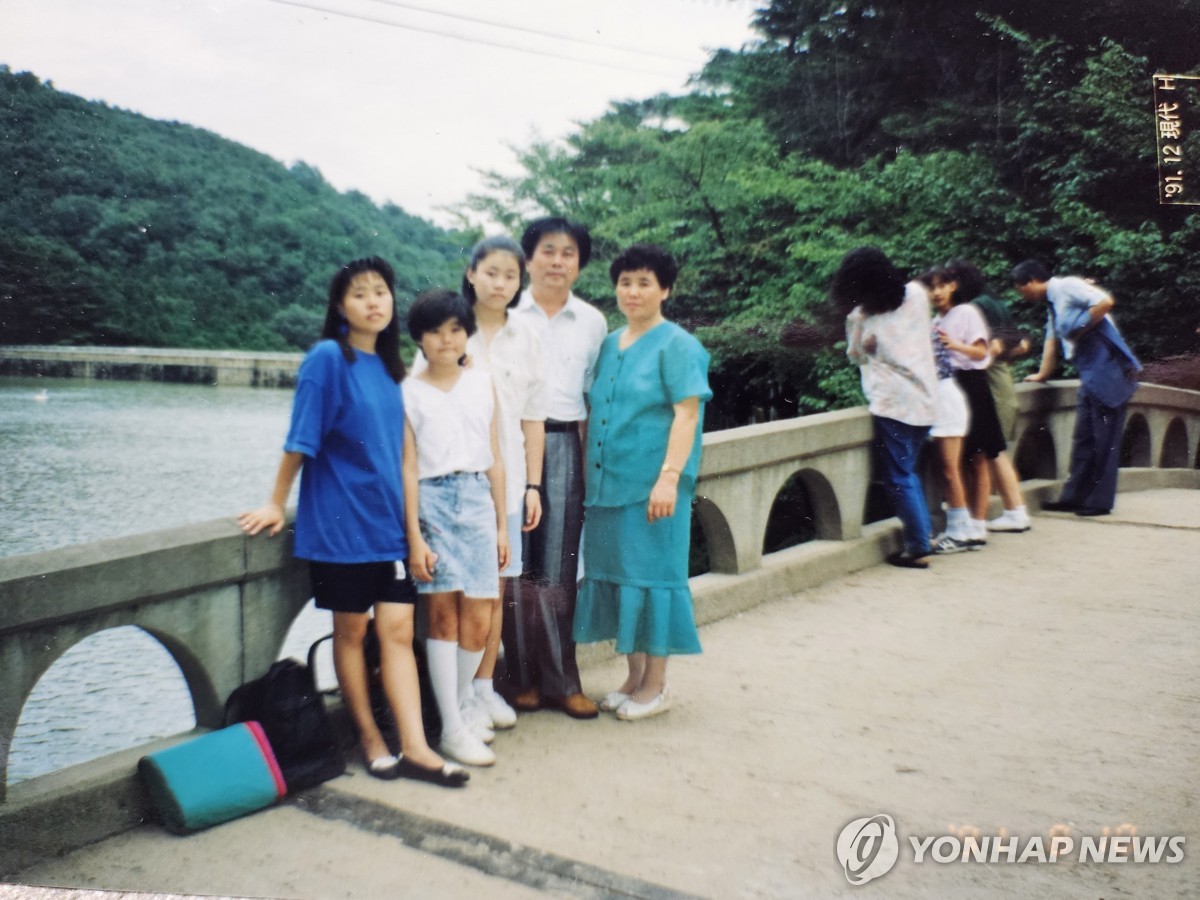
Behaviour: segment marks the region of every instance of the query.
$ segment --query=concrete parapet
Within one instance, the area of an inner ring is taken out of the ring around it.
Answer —
[[[53,377],[259,387],[293,387],[303,353],[271,353],[126,347],[0,346],[0,376]]]

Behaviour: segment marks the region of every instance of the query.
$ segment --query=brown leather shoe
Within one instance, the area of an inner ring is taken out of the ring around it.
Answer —
[[[540,710],[543,704],[538,688],[531,688],[515,695],[512,699],[512,706],[517,710],[523,712],[530,712]]]
[[[598,717],[599,711],[597,705],[582,693],[577,693],[563,697],[545,701],[547,705],[551,705],[575,719],[590,719]]]

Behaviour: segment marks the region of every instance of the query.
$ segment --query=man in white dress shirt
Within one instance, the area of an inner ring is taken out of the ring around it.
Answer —
[[[558,709],[575,718],[595,718],[598,707],[582,693],[571,633],[575,609],[584,495],[583,443],[588,414],[585,397],[607,328],[605,317],[594,307],[575,296],[571,289],[589,258],[592,242],[585,226],[553,216],[530,223],[521,239],[531,283],[512,313],[539,332],[546,403],[546,444],[542,479],[543,517],[537,529],[524,535],[524,575],[510,581],[511,593],[505,597],[503,628],[507,689],[517,710],[530,711],[545,707]]]

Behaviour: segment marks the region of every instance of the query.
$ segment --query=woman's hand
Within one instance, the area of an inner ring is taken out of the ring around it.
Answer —
[[[421,536],[410,536],[409,541],[410,552],[409,559],[409,569],[416,580],[427,583],[432,582],[438,556],[429,546]]]
[[[508,566],[511,559],[511,551],[506,528],[499,528],[497,534],[498,562],[498,571],[504,571]]]
[[[281,531],[285,522],[285,514],[283,509],[279,504],[271,502],[257,510],[240,513],[237,519],[238,523],[247,534],[251,536],[256,535],[265,528],[269,529],[268,535],[274,537]]]
[[[537,528],[542,516],[541,492],[534,488],[528,488],[525,493],[525,519],[521,531],[528,532]]]
[[[677,475],[665,472],[661,473],[652,490],[647,508],[647,522],[652,523],[658,519],[672,516],[675,510],[677,495]]]

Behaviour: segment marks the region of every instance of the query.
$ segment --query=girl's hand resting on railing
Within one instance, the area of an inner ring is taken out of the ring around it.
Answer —
[[[283,509],[279,504],[271,503],[257,510],[244,512],[237,517],[238,523],[248,536],[256,535],[264,529],[269,529],[268,535],[274,537],[282,530],[286,517]]]

